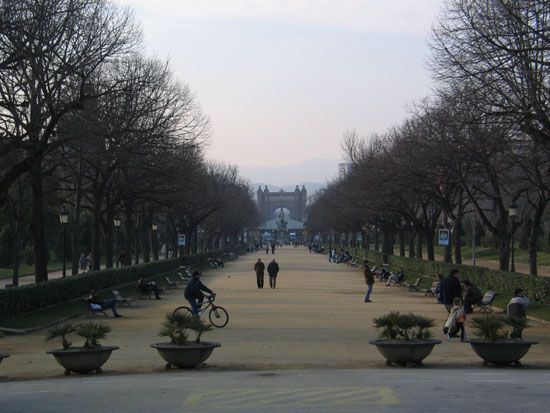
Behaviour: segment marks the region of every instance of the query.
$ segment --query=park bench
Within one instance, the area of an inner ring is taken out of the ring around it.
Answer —
[[[182,273],[177,273],[178,277],[181,281],[183,283],[187,283],[189,277],[190,277],[188,273],[186,278]]]
[[[164,277],[164,278],[167,283],[168,287],[173,289],[177,289],[178,287],[177,283],[171,280],[167,277]]]
[[[131,304],[132,298],[123,298],[118,290],[112,290],[111,292],[113,296],[116,301],[117,305],[118,306],[122,304],[127,305],[125,306],[130,307],[132,306]]]
[[[421,292],[422,290],[420,286],[421,278],[417,278],[414,283],[415,284],[408,285],[408,292]]]
[[[437,289],[439,286],[439,281],[434,281],[431,287],[425,291],[425,296],[429,296],[434,297],[437,295]]]
[[[479,303],[474,306],[474,311],[479,308],[480,312],[493,312],[492,306],[495,299],[497,295],[497,293],[493,291],[489,291],[484,294],[484,295],[482,299]]]

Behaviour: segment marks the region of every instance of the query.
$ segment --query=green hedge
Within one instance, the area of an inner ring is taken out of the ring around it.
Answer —
[[[483,291],[496,291],[499,295],[512,298],[515,288],[523,288],[532,300],[538,301],[546,303],[550,303],[550,278],[488,269],[489,268],[466,265],[461,265],[439,262],[420,260],[405,257],[390,255],[387,262],[393,267],[403,267],[405,271],[437,278],[437,274],[441,273],[447,275],[453,267],[458,269],[461,280],[469,279]],[[369,259],[379,262],[383,262],[383,255],[379,252],[369,250]]]
[[[152,262],[144,264],[84,273],[84,274],[49,280],[48,282],[32,285],[0,290],[0,316],[14,315],[28,312],[82,297],[89,293],[91,289],[100,290],[127,283],[135,282],[142,277],[149,277],[163,273],[167,273],[176,269],[181,265],[196,265],[201,263],[199,255],[194,255]],[[225,251],[214,251],[203,254],[206,257],[214,257]],[[206,263],[206,258],[203,258],[203,263]]]

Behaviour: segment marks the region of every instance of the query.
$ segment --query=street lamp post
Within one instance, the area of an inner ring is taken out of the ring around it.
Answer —
[[[66,277],[66,224],[67,224],[69,220],[69,215],[67,211],[63,208],[59,214],[59,216],[60,222],[63,228],[63,266],[62,277]]]
[[[517,214],[517,205],[513,204],[511,205],[510,205],[508,210],[509,216],[512,222],[511,248],[511,261],[510,270],[511,272],[515,272],[515,250],[514,241],[515,225],[515,221]]]
[[[365,258],[364,256],[365,261],[367,260],[368,256],[368,243],[367,232],[368,228],[366,225],[362,227],[364,237],[365,249]]]
[[[119,253],[118,238],[118,234],[119,228],[121,224],[121,220],[118,216],[113,219],[113,223],[115,227],[115,238],[116,266],[118,268],[120,264],[119,261]]]
[[[158,259],[158,254],[156,246],[156,240],[157,236],[158,224],[154,224],[153,222],[152,226],[153,236],[153,257],[156,262]]]

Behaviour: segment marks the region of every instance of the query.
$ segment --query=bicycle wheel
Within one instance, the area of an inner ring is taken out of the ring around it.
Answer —
[[[229,316],[227,312],[223,307],[217,306],[213,306],[210,311],[209,314],[209,319],[212,325],[213,325],[218,328],[222,328],[226,326],[229,320]]]
[[[180,312],[185,314],[192,315],[192,312],[190,308],[186,306],[180,306],[175,309],[174,312]]]

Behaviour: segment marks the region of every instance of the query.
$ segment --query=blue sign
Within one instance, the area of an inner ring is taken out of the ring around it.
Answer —
[[[439,229],[438,235],[439,243],[440,246],[449,246],[450,234],[450,230],[448,229]]]
[[[178,246],[185,246],[186,244],[186,238],[185,234],[178,234]]]

